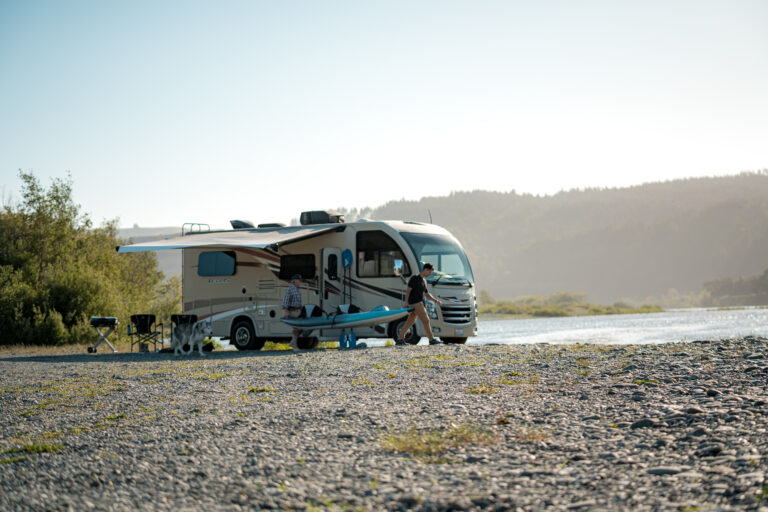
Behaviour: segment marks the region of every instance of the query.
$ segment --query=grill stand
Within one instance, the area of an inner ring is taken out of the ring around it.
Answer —
[[[108,320],[101,318],[91,318],[90,324],[99,336],[98,340],[92,347],[88,347],[88,353],[96,353],[99,345],[104,342],[112,349],[113,353],[117,352],[114,346],[109,342],[108,337],[113,331],[117,324],[117,318],[112,318]],[[108,327],[108,330],[104,334],[100,331],[99,327]]]

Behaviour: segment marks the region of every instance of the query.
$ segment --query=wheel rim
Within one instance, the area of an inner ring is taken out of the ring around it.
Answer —
[[[250,342],[251,338],[249,330],[246,326],[241,326],[236,329],[235,336],[235,342],[237,346],[243,347],[247,346]]]
[[[416,335],[415,326],[416,328],[415,322],[404,334],[403,338],[407,343],[412,344],[416,344],[421,339]],[[400,320],[396,325],[394,335],[397,336],[405,324],[406,320]],[[415,343],[413,341],[414,336],[416,338]]]

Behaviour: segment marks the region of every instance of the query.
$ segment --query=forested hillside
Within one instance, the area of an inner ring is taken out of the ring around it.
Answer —
[[[647,184],[627,188],[574,190],[544,197],[487,191],[457,192],[447,197],[430,197],[417,201],[393,201],[373,210],[359,213],[374,219],[402,219],[428,222],[431,214],[434,223],[446,227],[460,239],[470,256],[480,289],[488,290],[495,298],[566,291],[586,292],[590,300],[605,303],[628,299],[645,300],[649,297],[660,297],[672,288],[683,294],[701,292],[703,283],[723,278],[760,275],[768,266],[768,171],[728,177],[699,178]]]
[[[727,177],[686,179],[617,189],[574,190],[548,196],[483,191],[457,192],[447,197],[428,197],[418,201],[393,201],[375,209],[345,210],[348,222],[361,217],[376,219],[401,219],[428,222],[431,214],[433,222],[449,229],[459,238],[469,253],[479,288],[500,299],[530,295],[548,295],[562,291],[586,293],[590,302],[610,304],[616,301],[653,302],[668,306],[766,303],[768,295],[755,288],[756,279],[768,268],[768,171]],[[160,266],[168,276],[180,273],[180,259],[174,251],[158,252]],[[137,241],[160,236],[146,228],[121,231],[119,236]],[[677,302],[680,295],[696,295],[693,301]]]

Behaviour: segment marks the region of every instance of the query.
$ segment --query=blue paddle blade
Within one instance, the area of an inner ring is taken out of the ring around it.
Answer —
[[[344,268],[350,268],[353,262],[353,255],[351,251],[352,250],[346,249],[342,252],[342,263]]]

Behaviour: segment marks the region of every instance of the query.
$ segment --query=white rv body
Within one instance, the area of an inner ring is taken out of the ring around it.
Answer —
[[[431,262],[436,270],[428,280],[430,292],[442,302],[441,306],[427,303],[434,335],[447,342],[462,343],[477,333],[476,293],[471,267],[459,242],[446,230],[436,225],[398,221],[360,221],[351,223],[327,223],[296,227],[275,227],[196,233],[173,239],[119,247],[119,253],[146,250],[182,249],[182,281],[183,313],[211,319],[214,336],[226,338],[239,349],[260,349],[266,340],[287,342],[291,335],[291,328],[279,320],[283,316],[282,301],[292,275],[301,274],[304,280],[301,290],[303,304],[316,305],[325,314],[333,314],[341,304],[352,304],[364,312],[383,305],[391,309],[403,308],[407,278],[419,272],[424,262]],[[393,338],[403,319],[389,325],[354,328],[358,338]],[[340,329],[324,329],[307,334],[304,346],[311,346],[318,340],[337,340],[340,334]],[[426,334],[418,321],[408,341],[413,344]]]

